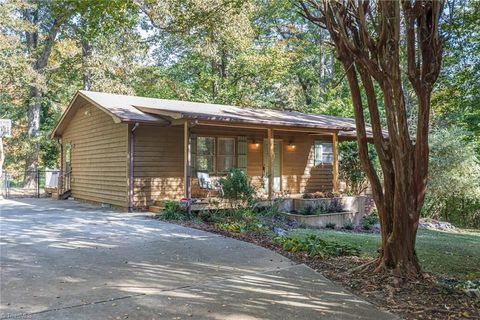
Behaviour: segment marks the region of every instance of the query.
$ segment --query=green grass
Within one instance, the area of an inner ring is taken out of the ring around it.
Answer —
[[[426,230],[419,230],[417,237],[417,253],[423,268],[427,271],[435,274],[464,280],[480,278],[480,232],[474,231],[459,233],[455,233]],[[330,240],[335,241],[341,244],[347,244],[355,246],[359,248],[363,256],[376,256],[376,251],[380,243],[380,234],[349,233],[331,230],[299,229],[294,231],[295,234],[304,234],[313,233],[317,234],[326,240]]]

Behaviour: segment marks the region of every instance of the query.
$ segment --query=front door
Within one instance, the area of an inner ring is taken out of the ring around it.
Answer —
[[[273,175],[274,179],[273,180],[273,192],[280,192],[282,183],[281,182],[281,178],[282,172],[281,174],[282,152],[282,140],[274,140],[274,156]],[[268,145],[268,141],[269,140],[265,139],[263,145],[263,179],[264,191],[268,194],[268,174],[269,158]]]

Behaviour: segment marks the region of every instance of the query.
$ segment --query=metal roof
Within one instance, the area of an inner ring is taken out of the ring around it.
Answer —
[[[113,113],[123,121],[152,121],[151,115],[155,114],[169,118],[176,119],[194,119],[216,121],[226,121],[243,123],[273,125],[278,126],[286,126],[341,130],[346,131],[355,130],[355,121],[350,118],[304,113],[293,111],[282,111],[269,109],[249,108],[243,108],[235,106],[194,102],[151,98],[87,91],[78,91],[84,96]]]
[[[61,135],[65,127],[73,115],[76,109],[88,102],[95,105],[110,115],[117,122],[135,122],[168,125],[172,120],[183,119],[222,122],[227,122],[282,127],[292,127],[331,130],[338,130],[347,137],[355,137],[355,119],[317,114],[310,114],[293,111],[284,111],[246,107],[174,100],[151,98],[80,90],[76,94],[53,132],[53,136]],[[367,124],[367,131],[371,137],[371,128]]]

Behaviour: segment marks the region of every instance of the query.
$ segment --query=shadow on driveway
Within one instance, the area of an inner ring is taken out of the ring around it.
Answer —
[[[274,252],[251,244],[201,231],[150,219],[141,214],[121,213],[71,201],[57,201],[45,199],[23,199],[18,201],[0,200],[0,265],[1,269],[0,302],[0,319],[19,317],[31,319],[188,319],[394,319],[392,315],[378,310],[366,302],[344,291],[305,265],[298,265]]]

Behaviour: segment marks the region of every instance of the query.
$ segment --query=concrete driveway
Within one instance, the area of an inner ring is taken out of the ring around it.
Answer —
[[[42,199],[0,200],[0,264],[1,268],[0,315],[2,319],[264,319],[393,319],[392,315],[380,311],[366,302],[346,292],[306,266],[297,264],[273,252],[251,244],[188,228],[153,220],[141,214],[128,214],[111,211],[73,201],[57,201]]]

